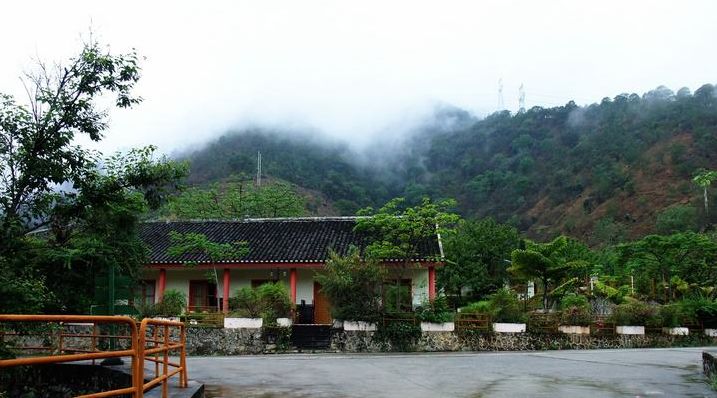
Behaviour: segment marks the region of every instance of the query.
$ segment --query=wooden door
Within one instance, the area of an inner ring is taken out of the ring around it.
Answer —
[[[321,291],[321,285],[315,281],[314,286],[314,324],[332,324],[332,318],[330,312],[330,304],[327,298]]]
[[[191,280],[189,286],[189,304],[188,308],[190,312],[217,311],[216,284],[203,280]]]
[[[198,312],[203,310],[208,304],[208,283],[205,281],[199,281],[191,280],[189,290],[189,312]]]

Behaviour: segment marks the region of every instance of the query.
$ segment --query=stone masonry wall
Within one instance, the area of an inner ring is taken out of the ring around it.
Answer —
[[[527,333],[503,334],[499,333],[479,334],[460,334],[452,332],[423,332],[414,347],[415,351],[422,352],[488,351],[522,351],[568,349],[644,348],[655,347],[698,346],[717,345],[717,339],[705,336],[633,335],[599,336],[559,334],[539,334]],[[331,350],[343,352],[379,352],[391,350],[390,344],[387,346],[376,343],[372,337],[374,332],[358,331],[336,331],[332,337]]]
[[[711,380],[717,377],[717,357],[713,354],[707,352],[703,352],[703,364],[704,374]]]
[[[607,336],[521,333],[513,334],[489,333],[423,332],[412,349],[419,352],[499,351],[512,351],[570,349],[641,348],[656,347],[697,346],[717,345],[717,338],[699,335],[683,336],[655,335],[623,335]],[[187,331],[187,354],[204,356],[213,355],[232,355],[261,354],[282,352],[281,347],[266,342],[262,335],[262,329],[237,329],[189,327]],[[346,331],[336,328],[332,333],[330,350],[336,352],[356,353],[360,352],[379,353],[393,350],[390,343],[381,343],[374,340],[374,331]],[[29,336],[6,338],[7,343],[15,342],[19,345],[39,345],[54,346],[56,342]],[[86,349],[90,340],[66,338],[63,345],[67,347]],[[87,333],[89,328],[79,326],[71,328],[72,332]],[[105,345],[107,341],[99,341],[100,345]]]

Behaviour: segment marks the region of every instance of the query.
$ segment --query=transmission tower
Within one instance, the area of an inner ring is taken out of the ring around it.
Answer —
[[[524,85],[522,82],[519,88],[519,108],[518,112],[525,112],[525,94]]]
[[[503,81],[501,77],[498,82],[498,111],[501,111],[505,109],[504,103],[503,92]]]
[[[257,170],[256,183],[257,187],[260,187],[261,185],[261,173],[262,175],[261,166],[262,168],[261,162],[262,162],[261,158],[261,154],[258,150],[257,159]]]

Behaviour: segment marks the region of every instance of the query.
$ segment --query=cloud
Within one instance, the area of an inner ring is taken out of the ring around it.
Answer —
[[[90,26],[117,52],[134,47],[145,57],[143,78],[136,91],[147,100],[135,109],[112,112],[111,128],[100,148],[108,150],[155,143],[165,151],[194,146],[233,128],[257,124],[310,127],[362,147],[418,117],[437,101],[451,103],[479,115],[494,111],[498,102],[498,79],[503,78],[505,102],[509,109],[517,109],[518,85],[525,83],[528,107],[560,105],[574,98],[580,105],[622,92],[644,92],[659,85],[696,88],[713,78],[712,66],[717,60],[712,41],[717,35],[717,25],[713,23],[717,2],[699,0],[679,7],[670,2],[632,2],[610,1],[591,4],[562,1],[457,1],[453,2],[385,1],[338,2],[322,1],[280,1],[152,2],[128,1],[119,5],[96,1],[7,3],[0,17],[0,35],[5,37],[0,75],[0,91],[22,93],[16,78],[32,56],[59,61],[77,53],[81,35]]]

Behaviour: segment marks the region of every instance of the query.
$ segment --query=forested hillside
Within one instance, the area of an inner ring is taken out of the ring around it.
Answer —
[[[231,132],[199,151],[186,155],[191,161],[191,183],[200,184],[225,179],[234,173],[255,173],[257,150],[262,152],[264,173],[323,193],[342,214],[351,214],[361,206],[378,205],[395,196],[404,196],[414,204],[423,196],[457,199],[460,212],[465,216],[491,216],[500,221],[509,221],[536,238],[547,239],[561,232],[586,239],[594,245],[640,236],[653,231],[666,232],[704,227],[706,223],[700,188],[692,182],[693,175],[702,168],[717,169],[717,93],[713,85],[705,85],[692,93],[685,88],[676,92],[660,87],[643,95],[623,94],[586,107],[580,107],[571,102],[562,107],[546,108],[537,107],[513,115],[505,110],[478,121],[462,110],[445,107],[437,110],[432,121],[402,137],[394,137],[393,144],[377,143],[361,153],[354,153],[341,143],[322,141],[305,133],[254,130]]]

